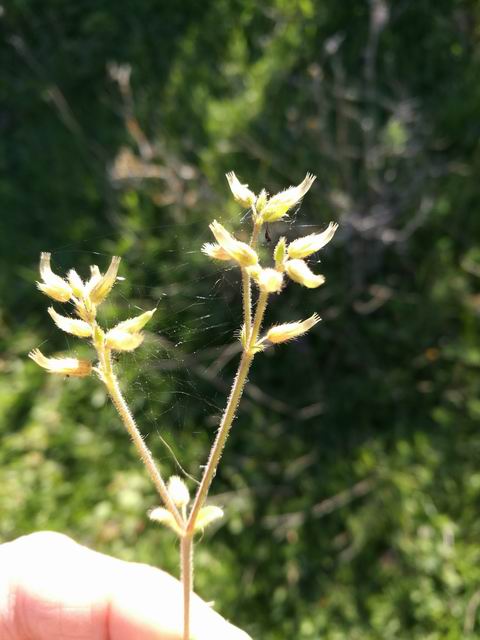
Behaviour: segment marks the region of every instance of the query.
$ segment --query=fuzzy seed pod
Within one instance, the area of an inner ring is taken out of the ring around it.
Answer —
[[[229,183],[230,188],[234,198],[241,206],[245,208],[249,208],[255,203],[256,197],[252,191],[248,189],[248,184],[241,184],[234,172],[233,171],[226,174],[227,179]]]
[[[70,376],[83,377],[90,375],[92,370],[92,365],[90,361],[73,358],[48,358],[38,349],[33,349],[28,355],[35,363],[49,372],[52,373]]]
[[[112,329],[113,330],[117,331],[117,330],[130,333],[137,333],[142,330],[145,326],[150,320],[155,313],[156,309],[152,309],[154,310],[147,311],[138,316],[131,318],[121,322]]]
[[[338,227],[338,224],[331,222],[324,232],[316,234],[311,234],[293,241],[288,248],[288,254],[291,259],[299,259],[307,257],[318,251],[331,241]]]
[[[255,251],[247,244],[238,240],[231,234],[219,223],[215,220],[210,226],[212,232],[221,248],[234,260],[242,267],[247,267],[258,263],[258,257]]]
[[[56,312],[53,307],[49,307],[48,312],[55,323],[60,329],[66,332],[79,337],[90,337],[92,334],[91,326],[86,322],[82,320],[69,318],[61,315]]]
[[[231,261],[232,259],[230,255],[218,244],[214,243],[206,243],[202,246],[201,250],[204,254],[211,258],[224,261]]]
[[[285,263],[285,270],[289,277],[294,281],[308,288],[317,288],[325,282],[325,277],[322,275],[318,275],[314,274],[303,260],[299,259],[295,259],[289,260]]]
[[[277,268],[283,268],[284,263],[287,251],[287,245],[285,237],[281,237],[278,242],[275,248],[274,252],[274,256],[275,264]]]
[[[187,506],[190,501],[190,497],[188,489],[184,481],[178,476],[171,476],[168,481],[167,489],[172,501],[177,507],[182,508]]]
[[[283,274],[275,269],[271,268],[262,268],[250,274],[257,284],[260,290],[266,293],[278,293],[282,289],[283,283]]]
[[[93,281],[95,283],[89,292],[91,302],[96,305],[97,305],[103,302],[110,292],[115,283],[121,258],[115,255],[111,260],[109,267],[104,275],[99,277],[98,266],[96,269],[92,269],[92,277],[89,283],[90,285]]]
[[[72,290],[69,284],[63,279],[52,272],[50,264],[51,254],[46,252],[42,252],[40,258],[40,263],[39,268],[41,277],[43,282],[37,282],[38,289],[53,299],[60,302],[67,302],[72,297]]]
[[[132,351],[141,345],[144,339],[144,335],[140,333],[133,333],[116,328],[114,328],[107,332],[105,338],[105,348],[117,351]]]
[[[175,519],[171,513],[166,508],[162,507],[156,507],[148,513],[150,520],[157,522],[166,526],[172,530],[181,538],[184,534],[184,533],[177,523]]]
[[[200,508],[197,518],[195,522],[194,532],[203,532],[205,528],[217,520],[221,519],[223,517],[224,513],[222,509],[216,506],[210,505]]]
[[[68,273],[67,278],[68,276],[68,281],[72,290],[74,295],[78,298],[82,298],[84,296],[85,286],[83,282],[77,272],[72,268]]]
[[[321,319],[317,314],[313,314],[311,317],[303,321],[282,324],[273,327],[267,332],[266,337],[272,343],[277,344],[285,342],[296,338],[304,334],[317,324]]]
[[[311,187],[317,176],[308,173],[303,181],[298,185],[287,189],[271,197],[266,204],[262,211],[262,218],[264,222],[273,222],[278,220],[285,216],[289,209],[299,202]]]
[[[262,212],[268,200],[268,195],[265,189],[262,189],[256,201],[256,207],[257,213],[259,216]]]

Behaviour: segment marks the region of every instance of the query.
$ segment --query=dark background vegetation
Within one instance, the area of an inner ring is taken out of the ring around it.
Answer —
[[[480,305],[479,195],[480,73],[480,4],[472,0],[282,0],[126,1],[9,0],[1,6],[0,163],[0,345],[0,540],[43,528],[61,530],[102,551],[176,570],[176,541],[147,521],[145,513],[157,499],[98,381],[49,377],[25,357],[37,345],[48,354],[88,352],[87,346],[56,331],[46,313],[47,299],[34,289],[39,251],[48,250],[59,273],[73,266],[85,275],[91,262],[105,268],[112,253],[123,256],[122,277],[103,315],[106,325],[158,304],[156,319],[143,349],[119,359],[118,368],[140,425],[167,474],[178,471],[174,455],[193,477],[200,474],[237,361],[234,333],[240,322],[238,275],[206,260],[199,252],[213,217],[241,231],[243,213],[230,199],[224,173],[232,169],[253,188],[275,191],[300,181],[308,169],[319,177],[298,212],[269,232],[294,237],[337,220],[341,227],[314,270],[326,273],[327,285],[311,292],[291,284],[270,310],[269,322],[297,319],[318,311],[324,320],[308,337],[260,356],[212,492],[226,511],[225,524],[198,545],[197,590],[256,639],[474,639],[480,625],[480,341],[477,328]]]

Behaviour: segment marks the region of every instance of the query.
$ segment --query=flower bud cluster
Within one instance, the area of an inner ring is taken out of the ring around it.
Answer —
[[[154,314],[155,310],[148,311],[136,317],[125,320],[106,332],[99,327],[96,320],[97,308],[106,300],[116,281],[120,260],[118,256],[113,257],[106,272],[102,274],[96,264],[90,267],[90,278],[84,282],[75,270],[70,270],[65,279],[54,273],[51,268],[51,254],[44,252],[40,258],[40,270],[41,282],[37,282],[37,287],[47,296],[58,302],[72,302],[76,317],[70,317],[59,314],[53,307],[48,307],[48,313],[57,327],[67,333],[82,338],[90,338],[97,350],[133,351],[143,342],[144,336],[141,331]],[[52,373],[71,376],[88,376],[94,369],[91,361],[72,358],[46,358],[39,349],[35,349],[29,355],[38,365]]]
[[[255,223],[275,222],[283,218],[294,206],[298,204],[311,187],[316,178],[314,175],[307,173],[304,179],[299,185],[290,187],[268,198],[268,194],[264,188],[258,196],[248,188],[248,184],[242,184],[233,171],[226,174],[227,179],[234,199],[245,208],[253,208]]]
[[[202,248],[202,252],[215,260],[236,262],[246,276],[255,282],[261,294],[268,295],[281,292],[284,286],[286,276],[291,280],[307,288],[317,288],[325,282],[325,277],[312,271],[305,260],[320,250],[331,241],[338,227],[337,223],[331,222],[323,232],[311,234],[297,239],[288,244],[286,238],[281,237],[277,243],[273,253],[274,267],[263,267],[260,263],[259,257],[254,247],[261,226],[265,223],[272,223],[282,219],[294,206],[298,204],[311,187],[316,177],[308,173],[300,184],[288,188],[270,197],[263,188],[258,196],[246,185],[240,182],[233,171],[226,175],[234,200],[244,207],[251,208],[254,230],[250,244],[238,240],[216,220],[209,226],[217,243],[205,243]],[[272,327],[263,338],[252,344],[248,344],[251,327],[244,325],[240,334],[243,347],[252,354],[264,349],[263,342],[268,341],[275,344],[299,337],[313,327],[321,319],[315,314],[306,320]],[[249,300],[246,300],[247,310],[245,317],[249,317],[248,310]]]
[[[190,501],[190,496],[189,491],[184,481],[178,476],[171,476],[167,484],[167,489],[170,497],[175,506],[181,509],[185,518],[187,508]],[[223,510],[217,506],[210,505],[200,508],[195,522],[194,533],[203,533],[206,527],[223,517]],[[150,519],[171,529],[180,537],[184,536],[185,532],[179,525],[170,511],[163,507],[156,507],[148,513]]]

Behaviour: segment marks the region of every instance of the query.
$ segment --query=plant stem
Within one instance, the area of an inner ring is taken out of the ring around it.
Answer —
[[[181,545],[180,549],[181,557],[181,580],[183,588],[183,640],[190,640],[190,606],[193,578],[193,536],[186,534],[181,540]]]
[[[250,277],[248,273],[245,268],[241,268],[242,280],[242,293],[243,303],[244,321],[246,341],[248,343],[250,339],[251,329],[251,282]]]
[[[189,517],[187,525],[187,532],[192,532],[200,509],[204,503],[210,486],[214,476],[226,442],[243,390],[253,357],[253,355],[247,352],[243,352],[235,379],[230,394],[225,411],[222,417],[217,435],[211,450],[207,465],[194,501]]]
[[[251,279],[246,269],[242,267],[241,271],[242,275],[242,294],[243,302],[244,320],[246,341],[248,345],[250,339],[252,326],[251,325],[252,306],[251,297]],[[262,221],[258,222],[254,222],[252,233],[250,240],[250,247],[255,248],[262,225]],[[255,220],[256,217],[256,210],[253,204],[252,211]]]
[[[135,446],[140,457],[150,476],[159,495],[167,508],[172,515],[179,526],[183,529],[185,524],[177,508],[171,499],[164,481],[150,451],[144,441],[133,416],[121,392],[120,387],[112,366],[110,350],[100,347],[96,345],[103,374],[103,380],[112,401]]]
[[[242,287],[243,307],[246,341],[247,346],[243,352],[222,419],[199,487],[187,522],[184,536],[181,541],[181,577],[183,588],[183,640],[190,640],[190,604],[193,585],[193,538],[196,520],[199,512],[205,501],[212,481],[214,477],[242,396],[248,374],[255,354],[254,347],[258,338],[268,301],[268,294],[260,292],[256,307],[254,321],[252,327],[251,279],[246,269],[242,269]],[[250,246],[255,247],[263,223],[255,223],[250,241]]]
[[[248,348],[243,352],[230,394],[207,464],[190,513],[186,529],[187,534],[193,532],[198,513],[205,501],[219,462],[243,392],[249,370],[254,357],[253,348],[258,337],[268,300],[268,294],[260,292]]]
[[[268,293],[264,292],[260,292],[257,303],[254,321],[252,329],[252,333],[249,345],[249,351],[251,351],[255,345],[257,341],[261,328],[267,305],[268,301]]]
[[[254,225],[252,235],[250,241],[250,247],[255,248],[258,238],[262,226],[262,222],[261,221],[259,222],[255,222]]]
[[[105,347],[103,334],[93,319],[91,323],[94,344],[99,360],[101,377],[106,387],[113,404],[132,440],[143,463],[146,468],[161,499],[183,532],[186,524],[185,514],[181,514],[171,498],[165,483],[150,451],[144,441],[126,401],[121,391],[118,380],[113,369],[110,349]],[[181,577],[183,588],[184,611],[183,616],[183,640],[190,640],[190,596],[192,588],[193,570],[193,536],[186,535],[181,538]]]

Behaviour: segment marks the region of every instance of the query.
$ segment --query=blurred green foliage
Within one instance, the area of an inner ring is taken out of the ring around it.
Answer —
[[[265,185],[271,192],[301,180],[308,169],[319,178],[290,224],[272,226],[272,238],[323,228],[331,218],[340,222],[340,231],[321,257],[328,284],[312,293],[290,285],[280,305],[271,304],[270,321],[302,318],[317,310],[325,321],[308,337],[259,357],[212,493],[226,511],[225,524],[197,546],[197,590],[257,639],[454,639],[477,637],[480,624],[480,429],[479,249],[480,7],[474,0],[347,0],[209,1],[80,2],[11,0],[2,7],[2,81],[0,88],[0,197],[2,221],[0,240],[0,435],[0,537],[3,541],[39,528],[59,529],[98,549],[176,571],[175,539],[148,522],[144,512],[156,503],[155,494],[98,382],[50,377],[25,358],[30,348],[41,345],[44,352],[83,352],[84,346],[58,333],[45,312],[48,301],[33,289],[39,251],[51,251],[58,271],[74,266],[84,273],[94,261],[104,268],[113,252],[123,256],[123,277],[103,314],[107,325],[158,304],[155,327],[139,354],[119,358],[118,366],[139,424],[167,474],[177,470],[174,455],[194,477],[199,477],[235,367],[236,357],[228,348],[241,319],[237,275],[209,263],[198,253],[213,216],[239,229],[242,213],[230,201],[223,173],[232,169],[255,190]]]

